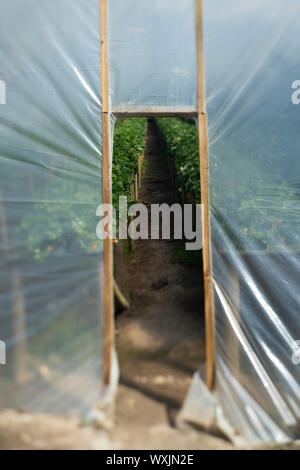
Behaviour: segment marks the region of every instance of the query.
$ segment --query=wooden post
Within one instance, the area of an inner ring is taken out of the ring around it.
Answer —
[[[214,390],[215,384],[216,352],[215,339],[214,300],[212,277],[211,235],[210,224],[210,185],[209,166],[208,143],[208,127],[206,109],[206,94],[205,71],[204,41],[203,28],[203,4],[202,0],[196,0],[196,6],[197,51],[198,95],[197,103],[198,113],[198,127],[199,143],[200,165],[201,191],[201,202],[203,206],[202,220],[203,228],[203,260],[204,282],[205,305],[206,343],[206,367],[207,385],[210,390]]]
[[[26,312],[25,301],[22,286],[21,277],[18,268],[14,268],[12,272],[12,290],[13,298],[12,302],[13,324],[13,332],[14,338],[17,338],[17,342],[13,349],[13,356],[14,378],[17,384],[25,384],[28,379],[28,375],[26,369]]]
[[[27,381],[26,364],[26,311],[24,295],[23,293],[20,273],[18,267],[13,267],[11,273],[11,284],[12,306],[12,324],[13,338],[17,340],[12,353],[13,377],[17,384],[23,384]],[[2,196],[0,192],[0,226],[2,237],[2,244],[5,258],[9,259],[11,253],[8,235],[4,204],[1,201]]]
[[[135,175],[134,185],[135,201],[138,201],[138,191],[139,193],[138,188],[138,174]]]
[[[142,157],[140,157],[138,161],[138,185],[139,189],[141,187],[142,179]]]
[[[102,89],[102,175],[103,197],[103,204],[112,204],[112,187],[111,142],[110,109],[109,63],[108,56],[108,13],[107,0],[100,0],[101,36],[101,67]],[[109,386],[111,377],[112,353],[114,345],[114,309],[113,286],[113,248],[111,236],[104,240],[104,372],[104,383]]]

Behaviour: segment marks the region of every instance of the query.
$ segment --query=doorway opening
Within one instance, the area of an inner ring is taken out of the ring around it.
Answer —
[[[120,240],[114,245],[114,276],[118,290],[127,300],[129,305],[123,309],[118,294],[116,298],[116,345],[120,368],[120,385],[117,400],[117,420],[132,421],[149,426],[160,424],[173,427],[179,410],[190,387],[194,373],[205,363],[204,290],[203,279],[202,250],[185,251],[185,240],[176,240],[172,237],[168,240],[139,239],[134,241]],[[197,127],[193,119],[177,118],[131,118],[118,120],[115,129],[113,169],[113,198],[116,202],[122,188],[129,192],[129,182],[132,201],[142,203],[150,210],[152,204],[195,204],[200,202],[200,181]],[[133,140],[125,172],[129,169],[130,158],[135,158],[133,148],[139,148],[143,125],[145,134],[143,148],[132,179],[121,183],[122,173],[117,158],[124,158],[123,165],[124,170],[127,150],[125,141],[129,133]]]

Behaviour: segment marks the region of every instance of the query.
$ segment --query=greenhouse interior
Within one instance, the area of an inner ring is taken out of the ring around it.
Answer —
[[[76,448],[96,442],[99,449],[145,449],[298,447],[300,438],[300,323],[299,319],[300,239],[300,42],[300,2],[277,0],[50,0],[12,0],[1,7],[0,28],[0,448]],[[139,235],[136,240],[122,238],[120,221],[113,236],[99,237],[98,228],[110,204],[120,213],[122,196],[128,199],[129,212],[124,225],[138,232],[137,213],[161,203],[182,210],[189,204],[195,235],[201,223],[202,248],[184,249],[188,236],[155,237]],[[74,435],[74,442],[65,441],[65,434]]]

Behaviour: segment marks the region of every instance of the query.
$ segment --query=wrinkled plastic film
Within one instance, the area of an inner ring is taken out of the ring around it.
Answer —
[[[300,437],[300,370],[294,355],[300,335],[299,309],[300,245],[300,182],[299,139],[300,109],[292,103],[292,84],[299,76],[299,21],[300,7],[297,2],[241,2],[237,0],[226,1],[226,8],[221,0],[205,1],[204,20],[207,73],[211,182],[211,211],[216,318],[218,396],[223,408],[233,424],[253,442]]]
[[[0,406],[66,414],[84,411],[100,396],[102,356],[103,260],[102,246],[96,236],[96,209],[101,200],[101,90],[99,1],[73,0],[12,0],[2,10],[0,20],[0,83],[6,85],[5,102],[0,108],[0,337],[7,345],[7,365],[0,369]],[[299,276],[299,133],[300,108],[292,103],[292,83],[299,78],[299,5],[282,0],[259,2],[205,0],[204,15],[211,174],[211,211],[217,347],[217,395],[225,415],[237,431],[252,442],[299,438],[300,396],[297,345],[300,338],[298,284]],[[109,39],[112,106],[197,106],[195,0],[157,0],[153,1],[111,0],[109,4]]]
[[[195,0],[154,0],[150,1],[122,0],[109,0],[110,69],[111,79],[111,98],[113,106],[187,106],[196,107],[197,99],[196,31],[195,22]]]
[[[66,414],[83,412],[99,397],[101,389],[103,278],[103,259],[102,246],[96,236],[96,210],[101,200],[101,80],[100,57],[100,22],[99,1],[69,0],[27,0],[11,0],[1,9],[0,26],[0,79],[6,83],[6,104],[0,106],[0,339],[6,343],[7,352],[6,365],[0,367],[0,406]]]

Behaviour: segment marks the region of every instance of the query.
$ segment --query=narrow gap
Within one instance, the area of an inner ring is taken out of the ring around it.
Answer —
[[[124,241],[115,245],[115,278],[121,290],[130,302],[130,309],[118,314],[116,320],[116,337],[117,351],[120,367],[120,385],[117,400],[117,425],[122,428],[122,423],[130,429],[130,426],[151,427],[159,424],[174,428],[176,417],[191,384],[193,375],[205,361],[205,353],[202,256],[202,251],[185,251],[184,241],[172,240],[135,240],[131,252],[128,247],[128,243]],[[168,153],[166,143],[155,119],[148,118],[147,133],[144,155],[142,184],[139,189],[138,202],[145,204],[150,211],[150,205],[164,203],[171,205],[176,202],[191,202],[192,194],[183,195],[178,189],[179,185],[173,158]],[[191,127],[196,125],[192,122],[187,122]]]

